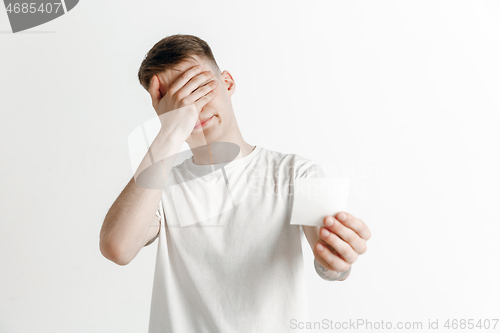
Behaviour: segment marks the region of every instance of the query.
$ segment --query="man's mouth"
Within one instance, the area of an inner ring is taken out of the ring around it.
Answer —
[[[215,115],[212,116],[208,118],[206,118],[200,121],[200,123],[197,123],[194,128],[195,129],[205,126]]]

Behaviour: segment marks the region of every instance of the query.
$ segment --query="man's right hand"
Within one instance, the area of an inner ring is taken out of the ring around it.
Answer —
[[[213,79],[214,75],[212,71],[202,71],[202,66],[193,66],[180,75],[168,88],[164,87],[160,81],[157,75],[152,77],[149,90],[152,100],[152,104],[158,115],[162,126],[162,130],[170,135],[174,135],[184,141],[190,136],[197,122],[199,122],[199,115],[203,107],[212,100],[216,93],[217,81]],[[209,83],[205,84],[208,80],[212,80]],[[161,94],[163,90],[166,94]]]

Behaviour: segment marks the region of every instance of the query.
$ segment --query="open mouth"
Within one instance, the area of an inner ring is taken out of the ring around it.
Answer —
[[[213,116],[202,121],[193,128],[195,129],[206,126],[212,119],[215,115],[213,115]]]

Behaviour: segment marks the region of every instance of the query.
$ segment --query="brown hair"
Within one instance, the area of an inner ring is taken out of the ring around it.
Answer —
[[[203,57],[213,64],[213,69],[220,70],[209,46],[206,42],[198,37],[191,35],[176,34],[164,38],[155,44],[147,54],[142,62],[138,72],[139,83],[149,92],[150,81],[153,76],[164,71],[189,58],[193,58],[193,54]]]

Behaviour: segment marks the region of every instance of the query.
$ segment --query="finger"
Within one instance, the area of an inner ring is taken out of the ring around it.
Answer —
[[[184,99],[186,105],[189,105],[200,99],[218,86],[218,81],[214,80],[213,80],[208,83],[202,86],[201,86]]]
[[[198,112],[201,112],[202,108],[207,104],[214,98],[217,93],[217,89],[214,89],[194,103]]]
[[[337,235],[331,232],[326,228],[321,228],[320,232],[320,236],[322,240],[340,254],[343,260],[350,264],[354,263],[358,259],[358,255],[352,247]]]
[[[330,249],[322,243],[318,241],[315,246],[315,251],[320,258],[324,261],[324,263],[320,262],[321,266],[322,265],[327,269],[341,272],[345,271],[349,269],[350,265],[346,262],[330,251]]]
[[[213,72],[209,71],[205,71],[198,74],[191,78],[176,94],[177,98],[180,99],[188,98],[190,95],[199,89],[204,85],[214,78]]]
[[[176,95],[180,99],[184,98],[192,92],[196,87],[195,87],[188,92],[187,93],[180,90],[191,80],[191,79],[199,74],[203,73],[203,69],[201,65],[197,65],[192,67],[188,69],[177,78],[171,85],[168,90],[168,91],[171,96]]]
[[[152,99],[152,104],[155,109],[157,105],[161,99],[162,98],[160,90],[159,81],[156,75],[154,75],[151,79],[150,86],[148,91]]]
[[[359,254],[366,252],[366,241],[359,236],[355,231],[346,226],[335,218],[332,217],[334,222],[333,225],[328,226],[328,223],[325,221],[326,228],[337,235],[344,241],[351,246],[353,250]]]
[[[348,213],[344,212],[340,212],[336,214],[337,220],[338,220],[344,225],[355,231],[360,237],[366,240],[367,240],[371,237],[371,233],[366,224],[361,220]],[[342,214],[345,214],[346,219],[344,221],[342,218]]]

